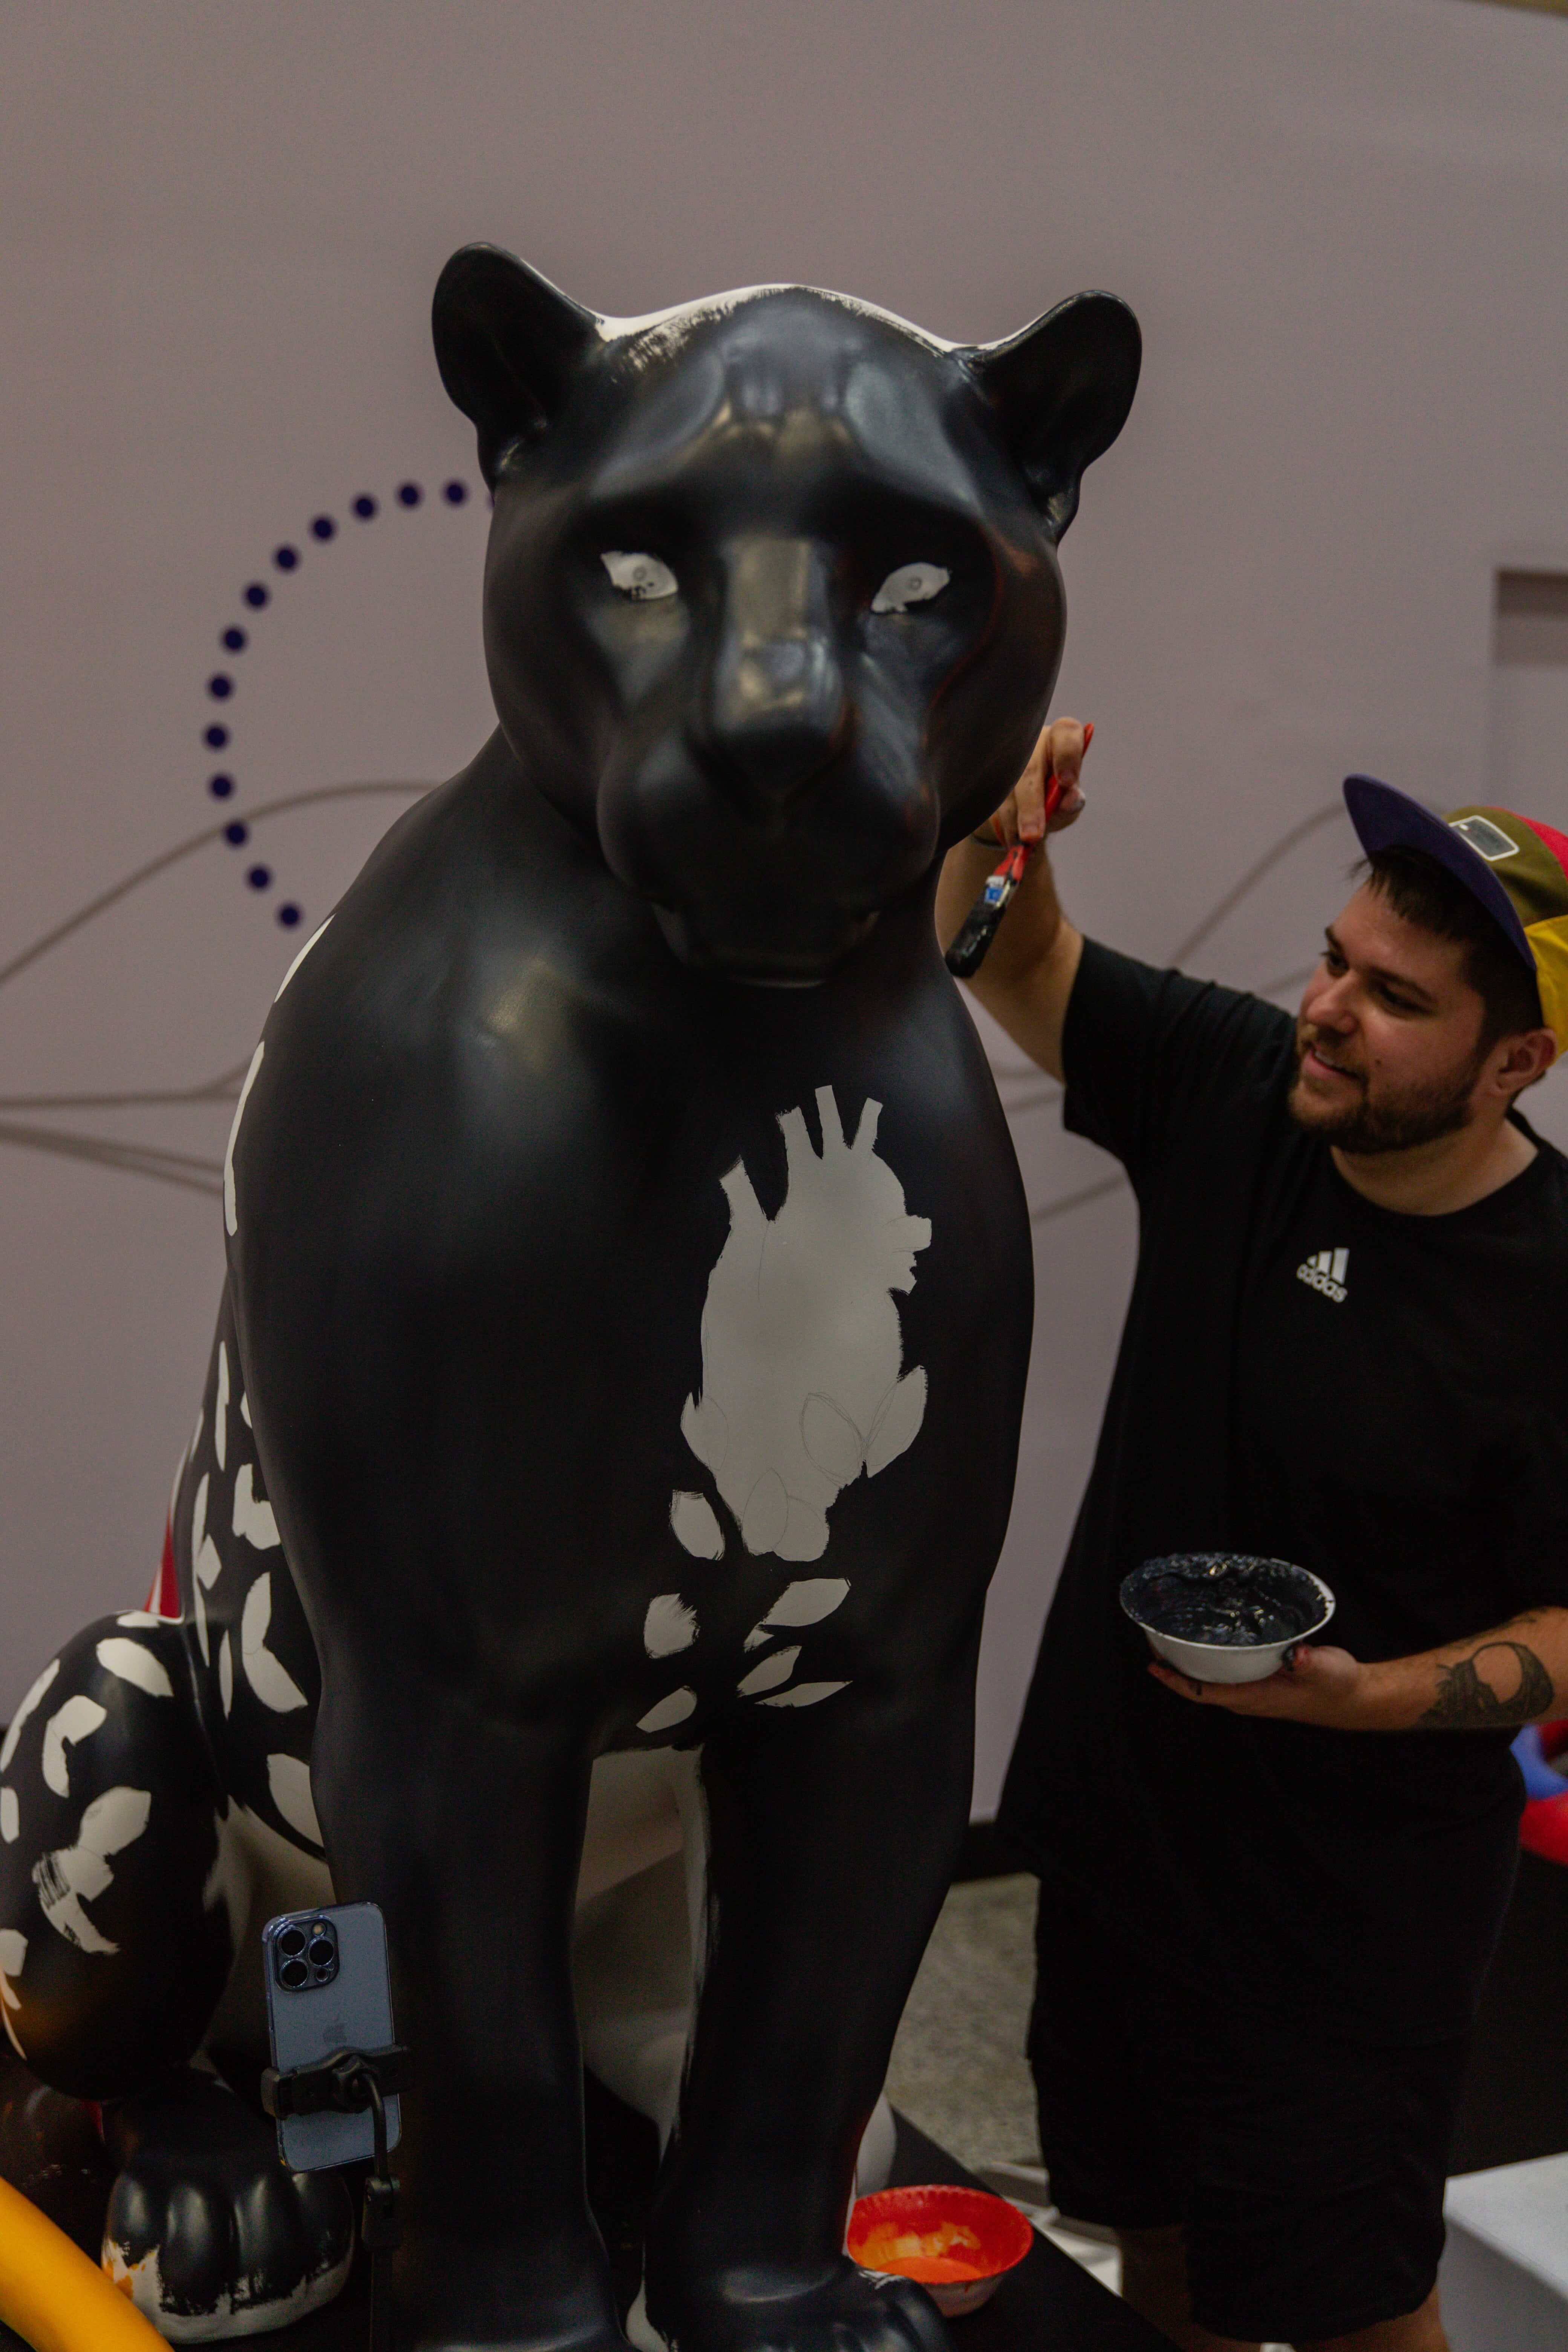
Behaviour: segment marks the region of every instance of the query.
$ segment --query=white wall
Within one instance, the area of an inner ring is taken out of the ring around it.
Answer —
[[[1567,24],[1461,0],[574,0],[574,6],[371,0],[58,0],[0,12],[0,316],[5,317],[0,964],[135,868],[259,800],[357,781],[436,780],[465,761],[489,725],[477,632],[483,509],[430,495],[449,477],[477,482],[467,427],[444,400],[427,349],[427,298],[446,254],[478,235],[512,245],[590,305],[631,313],[730,285],[790,278],[849,289],[959,339],[1001,334],[1079,285],[1107,285],[1133,301],[1148,339],[1144,385],[1124,441],[1092,476],[1065,552],[1072,614],[1060,702],[1097,719],[1089,815],[1060,858],[1073,911],[1109,940],[1164,955],[1249,866],[1363,765],[1442,803],[1485,785],[1494,569],[1568,566]],[[57,1642],[87,1616],[141,1597],[160,1537],[167,1480],[195,1406],[221,1265],[212,1186],[227,1101],[46,1107],[18,1097],[187,1092],[242,1066],[290,943],[273,909],[287,896],[319,920],[399,798],[321,802],[190,854],[0,985],[0,1227],[8,1307],[0,1339],[0,1715]],[[1115,1190],[1038,1225],[1041,1314],[1022,1479],[987,1644],[978,1802],[988,1811],[1096,1429],[1133,1244],[1126,1193]],[[1194,953],[1194,966],[1262,986],[1307,964],[1352,846],[1341,819],[1320,825]],[[1024,1079],[1006,1079],[1032,1197],[1044,1208],[1109,1173]],[[274,585],[223,714],[203,690],[249,579]],[[1568,825],[1566,761],[1533,812]],[[242,789],[219,813],[205,778],[226,761]],[[216,762],[199,732],[221,714],[235,742]],[[284,540],[306,551],[287,582],[268,560]],[[411,512],[387,502],[405,478],[427,492]],[[372,524],[347,519],[359,490],[383,501]],[[279,877],[262,894],[242,878],[255,856]],[[329,546],[307,537],[318,511],[340,520]]]

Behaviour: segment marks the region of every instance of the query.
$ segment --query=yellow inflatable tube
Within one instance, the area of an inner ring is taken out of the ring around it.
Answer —
[[[37,2352],[168,2352],[164,2340],[88,2257],[30,2201],[0,2179],[0,2317]]]

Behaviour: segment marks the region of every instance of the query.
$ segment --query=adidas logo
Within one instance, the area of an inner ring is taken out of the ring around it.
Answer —
[[[1319,1252],[1297,1267],[1297,1277],[1336,1303],[1342,1303],[1347,1296],[1345,1279],[1348,1265],[1348,1248]]]

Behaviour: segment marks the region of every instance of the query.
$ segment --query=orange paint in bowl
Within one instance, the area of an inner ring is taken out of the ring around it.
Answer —
[[[849,2258],[869,2271],[907,2277],[927,2286],[939,2308],[949,2317],[977,2307],[991,2297],[1002,2275],[1023,2259],[1032,2244],[1033,2230],[1026,2217],[1004,2199],[957,2185],[936,2184],[882,2190],[855,2203],[846,2241]]]

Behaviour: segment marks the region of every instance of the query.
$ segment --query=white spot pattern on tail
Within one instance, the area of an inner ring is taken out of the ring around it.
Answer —
[[[69,1771],[66,1748],[93,1735],[106,1720],[106,1711],[101,1705],[79,1693],[66,1700],[47,1724],[43,1741],[41,1768],[45,1782],[54,1793],[62,1797],[69,1794]]]
[[[0,1773],[8,1769],[13,1759],[25,1725],[48,1691],[59,1671],[59,1662],[58,1657],[47,1664],[20,1701],[0,1749]]]
[[[173,1683],[163,1662],[141,1642],[109,1636],[97,1643],[95,1654],[99,1664],[107,1671],[143,1690],[147,1695],[161,1697],[174,1697]]]
[[[31,1873],[45,1918],[63,1937],[89,1954],[110,1955],[120,1948],[88,1916],[82,1906],[99,1897],[113,1881],[108,1857],[138,1840],[144,1831],[151,1814],[151,1792],[118,1786],[102,1793],[84,1809],[76,1845],[45,1855]]]
[[[13,1979],[21,1974],[27,1949],[27,1938],[17,1930],[0,1928],[0,2018],[11,2044],[20,2058],[26,2063],[26,2053],[18,2038],[10,2015],[11,2011],[20,2007],[20,1998],[14,1987]]]

